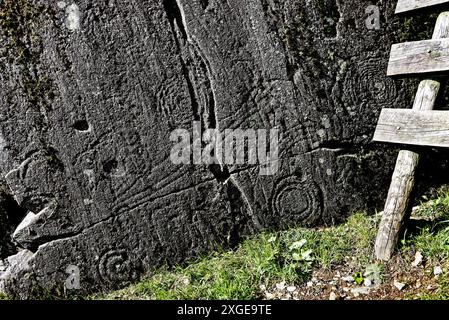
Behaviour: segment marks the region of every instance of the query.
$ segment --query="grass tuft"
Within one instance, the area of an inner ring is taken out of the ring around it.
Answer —
[[[403,251],[407,251],[409,249],[414,249],[421,252],[426,258],[441,261],[448,259],[449,255],[449,191],[441,191],[437,199],[423,203],[417,213],[417,216],[429,219],[429,222],[422,226],[417,228],[412,234],[402,241]]]

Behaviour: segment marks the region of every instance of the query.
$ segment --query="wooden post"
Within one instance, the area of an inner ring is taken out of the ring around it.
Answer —
[[[420,156],[416,153],[411,151],[403,150],[399,153],[384,211],[377,236],[375,246],[375,254],[377,259],[386,261],[390,259],[397,243],[399,234],[407,211],[411,192],[414,186],[414,177]],[[440,83],[433,80],[425,80],[420,83],[415,99],[413,110],[433,110],[440,87]],[[438,17],[432,39],[449,38],[449,12],[444,12]]]

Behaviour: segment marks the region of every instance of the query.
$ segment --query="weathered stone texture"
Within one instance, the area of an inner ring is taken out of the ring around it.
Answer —
[[[66,266],[73,265],[80,267],[82,289],[86,291],[112,287],[132,281],[164,262],[175,263],[214,248],[235,244],[240,237],[266,228],[278,229],[298,225],[314,225],[339,221],[353,210],[379,208],[389,183],[395,153],[387,148],[369,144],[380,110],[384,107],[410,107],[411,95],[404,82],[385,77],[389,47],[401,37],[393,14],[394,0],[383,1],[381,7],[381,30],[370,30],[365,27],[366,8],[373,1],[297,0],[79,0],[66,2],[29,0],[2,0],[1,4],[0,99],[0,171],[19,205],[31,212],[13,234],[16,247],[23,249],[3,281],[4,291],[26,297],[33,287],[57,288],[64,286]],[[280,170],[275,176],[259,176],[258,166],[217,166],[173,165],[170,161],[170,132],[177,128],[191,129],[193,120],[201,122],[203,129],[276,128],[280,129]],[[23,22],[18,27],[6,18]],[[9,10],[18,4],[22,10]]]

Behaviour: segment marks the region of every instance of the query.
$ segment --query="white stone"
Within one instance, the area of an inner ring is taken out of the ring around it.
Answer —
[[[271,293],[267,292],[266,295],[265,294],[266,299],[270,300],[275,299],[275,295]]]
[[[413,263],[412,262],[412,266],[416,267],[420,265],[422,263],[423,257],[420,251],[417,251],[415,255],[415,259]]]
[[[396,280],[394,280],[394,286],[400,291],[404,288],[406,284],[404,283],[402,283]]]
[[[436,276],[440,275],[443,271],[441,267],[442,266],[435,266],[434,269],[433,274],[434,272],[435,277]]]
[[[285,288],[285,282],[281,282],[281,283],[276,284],[276,288],[279,290],[284,290]]]
[[[350,283],[354,282],[354,280],[352,276],[346,276],[342,278],[342,280],[348,282],[352,282]]]
[[[360,288],[355,288],[351,290],[351,293],[356,297],[358,297],[360,295],[368,295],[370,292],[370,288],[366,287],[358,287]]]
[[[367,288],[368,287],[372,286],[372,282],[369,278],[365,278],[364,280],[364,284]]]

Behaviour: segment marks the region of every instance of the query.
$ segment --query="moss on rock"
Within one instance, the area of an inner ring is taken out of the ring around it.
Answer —
[[[12,65],[19,66],[21,71],[22,85],[21,91],[25,94],[30,104],[38,108],[43,107],[48,108],[50,104],[47,102],[54,98],[53,82],[50,78],[40,75],[37,70],[40,60],[42,49],[42,39],[39,33],[41,18],[48,18],[52,13],[48,7],[38,4],[34,1],[26,0],[0,0],[0,37],[2,44],[0,51],[0,70],[3,71]]]

